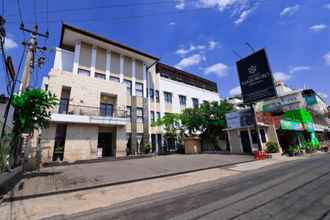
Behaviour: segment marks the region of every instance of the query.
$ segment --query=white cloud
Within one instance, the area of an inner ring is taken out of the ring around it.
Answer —
[[[219,77],[223,77],[228,75],[228,68],[229,70],[228,66],[222,63],[218,63],[214,64],[206,68],[205,67],[204,73],[208,75],[209,74],[214,74],[218,76]]]
[[[259,4],[259,1],[254,1],[256,2],[252,4],[250,0],[198,0],[197,4],[196,2],[196,7],[201,8],[216,8],[221,12],[225,11],[226,10],[232,10],[232,16],[238,16],[234,22],[237,25],[243,23],[255,10]]]
[[[185,8],[185,0],[175,0],[176,4],[175,7],[180,10],[181,10]]]
[[[325,8],[329,10],[330,10],[330,3],[326,4],[325,3],[324,8]]]
[[[234,88],[229,91],[229,94],[232,96],[236,96],[241,94],[241,88],[242,87],[238,86]]]
[[[178,55],[182,56],[182,57],[192,52],[197,51],[203,51],[207,49],[211,50],[215,49],[218,44],[219,43],[213,40],[211,40],[206,44],[201,44],[195,45],[191,44],[188,48],[184,48],[182,45],[179,49],[177,49],[175,53]]]
[[[232,7],[236,5],[240,5],[240,6],[244,5],[244,6],[249,2],[246,0],[199,0],[197,4],[196,3],[197,7],[204,8],[214,8],[214,7],[218,9],[219,11],[223,11],[228,8]]]
[[[273,74],[273,75],[275,79],[275,80],[280,81],[286,81],[290,79],[291,77],[292,76],[283,72],[277,72]]]
[[[326,65],[330,65],[330,51],[324,55],[323,58],[326,64]]]
[[[177,24],[175,22],[171,22],[167,25],[171,26],[175,26]]]
[[[203,59],[203,57],[199,54],[194,54],[194,55],[181,59],[179,63],[174,66],[179,69],[183,69],[187,67],[193,66],[199,64]]]
[[[12,49],[17,47],[18,45],[13,39],[9,38],[6,37],[5,40],[5,46],[4,44],[5,49]]]
[[[250,15],[254,12],[255,8],[252,8],[245,10],[240,14],[239,18],[235,21],[233,22],[237,25],[243,23],[248,17]]]
[[[292,74],[296,72],[305,71],[309,70],[312,68],[309,66],[294,66],[296,67],[291,67],[289,71],[290,74]]]
[[[309,29],[314,32],[319,32],[327,28],[327,25],[323,24],[319,24],[311,26],[310,25]]]
[[[323,99],[327,99],[328,98],[328,94],[322,92],[318,92],[318,95],[322,97]]]
[[[299,8],[300,10],[300,5],[295,5],[293,6],[287,7],[282,10],[280,14],[281,17],[286,16],[291,16],[298,12]]]
[[[219,43],[213,40],[210,40],[208,43],[208,48],[211,50],[215,49],[217,47]]]

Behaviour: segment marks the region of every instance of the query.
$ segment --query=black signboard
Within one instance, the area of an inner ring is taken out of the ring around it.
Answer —
[[[277,95],[272,74],[270,68],[265,50],[262,49],[240,60],[236,63],[239,76],[241,89],[242,91],[242,95],[244,103],[253,103],[265,99],[273,97]]]

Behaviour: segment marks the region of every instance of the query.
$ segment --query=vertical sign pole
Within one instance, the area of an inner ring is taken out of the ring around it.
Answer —
[[[262,149],[261,142],[259,134],[259,130],[258,126],[257,122],[258,123],[256,111],[254,105],[255,104],[250,104],[251,111],[253,116],[255,129],[256,134],[257,138],[258,150],[261,151]]]

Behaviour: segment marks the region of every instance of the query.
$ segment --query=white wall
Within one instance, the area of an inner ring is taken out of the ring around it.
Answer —
[[[196,87],[183,83],[172,80],[166,78],[160,77],[160,91],[161,95],[160,98],[162,99],[164,98],[163,93],[164,91],[172,93],[172,112],[176,112],[176,113],[180,112],[179,95],[183,95],[187,97],[187,103],[186,107],[190,108],[192,107],[192,103],[191,99],[193,98],[197,98],[198,99],[200,104],[205,100],[210,102],[215,101],[220,101],[220,97],[218,93]],[[165,100],[161,100],[161,102],[163,101]]]
[[[74,53],[70,51],[65,50],[60,48],[56,48],[56,50],[54,64],[53,68],[56,70],[61,70],[69,72],[72,72],[73,70]]]

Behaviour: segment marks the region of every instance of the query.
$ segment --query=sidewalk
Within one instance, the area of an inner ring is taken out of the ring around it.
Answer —
[[[59,166],[44,168],[37,172],[25,174],[25,178],[14,187],[10,196],[5,199],[17,200],[71,192],[127,183],[150,179],[175,175],[232,165],[252,161],[255,159],[251,156],[246,155],[200,154],[198,155],[178,155],[158,156],[150,158],[131,160],[111,161],[83,164],[78,164],[67,166]]]

